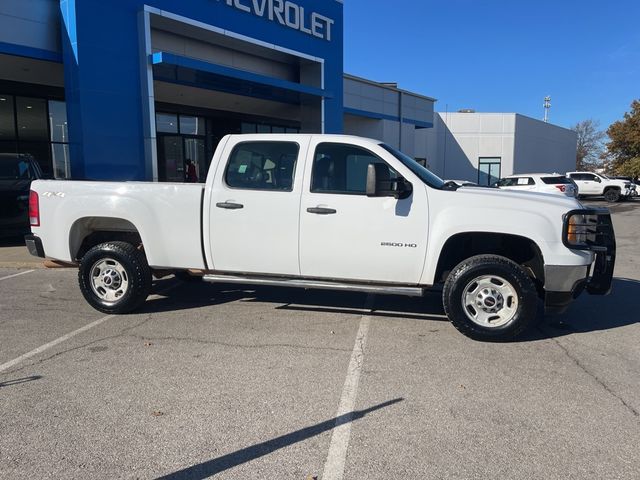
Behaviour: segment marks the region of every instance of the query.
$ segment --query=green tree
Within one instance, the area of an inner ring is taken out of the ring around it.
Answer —
[[[599,166],[601,162],[601,155],[604,149],[604,140],[607,134],[599,129],[599,123],[591,118],[578,123],[572,129],[577,133],[576,167],[577,171],[592,170]]]
[[[612,168],[616,173],[635,177],[640,176],[640,100],[634,100],[631,104],[631,111],[625,113],[623,119],[615,122],[609,127],[607,131],[610,141],[607,145],[607,157],[611,159],[612,164]]]

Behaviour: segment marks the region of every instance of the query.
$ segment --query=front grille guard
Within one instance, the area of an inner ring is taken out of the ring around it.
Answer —
[[[588,281],[586,288],[590,294],[602,295],[610,293],[616,254],[616,246],[615,235],[609,210],[604,208],[598,209],[582,209],[570,211],[563,216],[563,224],[562,241],[567,248],[572,249],[593,251],[596,255],[591,276]],[[572,221],[572,217],[577,217]]]

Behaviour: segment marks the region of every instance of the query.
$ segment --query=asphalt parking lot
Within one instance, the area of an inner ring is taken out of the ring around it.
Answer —
[[[0,479],[57,478],[231,478],[324,479],[455,478],[637,479],[640,471],[640,244],[640,201],[613,205],[618,251],[614,292],[608,297],[582,296],[565,315],[544,318],[520,341],[507,344],[479,343],[462,336],[446,321],[438,294],[419,299],[326,292],[183,283],[172,278],[158,281],[142,312],[129,316],[106,316],[90,308],[80,296],[74,270],[0,268]]]

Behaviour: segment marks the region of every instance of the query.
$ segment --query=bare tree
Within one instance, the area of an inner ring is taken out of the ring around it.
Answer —
[[[578,171],[591,170],[599,166],[601,162],[601,156],[604,150],[604,141],[607,134],[599,129],[599,122],[592,119],[588,119],[578,123],[572,128],[577,134],[576,168]]]

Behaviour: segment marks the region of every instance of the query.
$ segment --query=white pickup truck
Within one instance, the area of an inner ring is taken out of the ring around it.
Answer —
[[[636,195],[636,186],[632,182],[623,180],[609,178],[608,176],[591,172],[568,172],[566,175],[574,181],[578,188],[578,196],[581,198],[586,197],[603,196],[606,201],[611,203],[630,198]]]
[[[31,234],[25,239],[31,254],[79,264],[79,284],[85,299],[95,308],[106,313],[126,313],[139,307],[148,296],[154,272],[200,275],[205,281],[360,291],[378,294],[424,295],[425,290],[441,289],[446,315],[463,334],[481,340],[507,340],[516,337],[535,319],[538,299],[542,296],[547,310],[562,310],[585,289],[592,294],[609,293],[615,259],[615,238],[608,210],[585,209],[574,198],[447,184],[411,158],[376,140],[341,135],[233,135],[223,138],[214,154],[205,184],[73,181],[33,181],[30,202]]]

